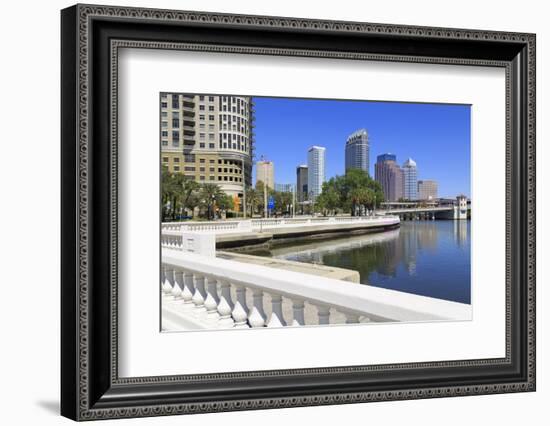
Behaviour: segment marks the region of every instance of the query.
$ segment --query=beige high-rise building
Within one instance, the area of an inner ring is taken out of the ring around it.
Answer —
[[[268,188],[274,189],[275,185],[274,180],[274,165],[272,161],[266,161],[262,160],[257,162],[256,163],[256,183],[261,180]]]
[[[254,119],[253,101],[250,97],[161,93],[160,105],[161,164],[167,167],[170,172],[181,173],[199,183],[210,183],[219,185],[226,194],[242,197],[244,184],[251,186],[251,179],[253,148],[252,124]]]
[[[437,181],[433,180],[418,180],[418,200],[426,200],[430,201],[438,198],[438,186]]]
[[[403,197],[404,181],[403,171],[396,162],[396,156],[392,154],[386,153],[378,156],[375,165],[375,180],[381,184],[384,195],[385,201],[391,201],[389,202],[397,201]]]

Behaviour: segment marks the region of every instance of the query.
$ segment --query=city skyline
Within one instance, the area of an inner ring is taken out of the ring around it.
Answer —
[[[374,158],[385,153],[393,153],[397,158],[397,163],[402,164],[409,158],[413,158],[419,165],[417,180],[434,180],[438,182],[439,197],[452,197],[462,193],[470,197],[470,106],[464,105],[397,103],[392,102],[346,101],[254,97],[256,119],[255,134],[257,155],[263,155],[275,164],[275,183],[295,182],[296,178],[296,166],[307,162],[307,153],[310,147],[316,145],[326,148],[325,172],[326,178],[345,173],[345,154],[347,137],[364,128],[368,132],[370,157],[369,174],[374,178]]]

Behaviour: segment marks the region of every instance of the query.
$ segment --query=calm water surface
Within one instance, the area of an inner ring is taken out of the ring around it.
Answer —
[[[386,232],[319,242],[278,246],[267,252],[254,252],[254,254],[302,262],[314,263],[355,270],[360,273],[360,282],[364,284],[469,304],[471,303],[470,262],[470,221],[463,221],[441,220],[443,221],[403,221],[399,229]]]

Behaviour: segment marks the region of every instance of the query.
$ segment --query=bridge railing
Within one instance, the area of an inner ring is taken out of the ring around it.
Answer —
[[[346,323],[457,320],[470,320],[471,306],[463,304],[353,283],[296,272],[279,270],[275,274],[273,269],[265,266],[239,263],[231,260],[203,256],[192,253],[163,249],[161,286],[163,303],[163,329],[247,328],[297,326],[320,324],[329,324],[331,315],[336,312],[344,315]],[[306,321],[304,310],[305,304],[312,305],[317,311],[316,319]],[[282,304],[284,298],[292,301],[292,315],[283,316]],[[264,303],[264,294],[270,295],[270,313],[267,317]]]
[[[180,232],[215,231],[216,232],[249,232],[276,227],[295,225],[310,225],[349,222],[365,221],[380,217],[374,214],[367,216],[337,216],[315,217],[275,218],[267,218],[243,220],[216,221],[200,222],[166,222],[162,223],[162,233],[175,231]]]

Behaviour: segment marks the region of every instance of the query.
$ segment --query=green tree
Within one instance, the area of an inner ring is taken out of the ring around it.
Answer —
[[[360,213],[363,209],[376,209],[384,200],[382,189],[380,184],[372,179],[367,172],[357,169],[348,169],[345,175],[333,177],[323,184],[323,188],[322,192],[316,201],[316,205],[323,211],[334,211],[340,209],[353,215]]]
[[[247,208],[250,212],[250,217],[254,217],[253,216],[261,200],[263,200],[263,192],[262,194],[256,189],[252,187],[250,187],[246,189],[246,200]]]
[[[332,178],[327,182],[323,183],[323,187],[322,192],[319,196],[316,201],[316,206],[318,210],[324,214],[330,213],[335,214],[338,208],[342,208],[342,204],[341,194],[338,192],[336,182],[334,178]]]
[[[181,192],[181,203],[183,209],[187,209],[193,212],[195,207],[199,206],[199,200],[198,193],[200,189],[200,185],[193,179],[185,178],[180,182],[178,182],[179,189]]]
[[[206,208],[207,212],[207,219],[214,219],[214,215],[215,211],[214,207],[222,198],[226,196],[219,186],[215,184],[206,183],[201,185],[199,198],[200,204]]]

